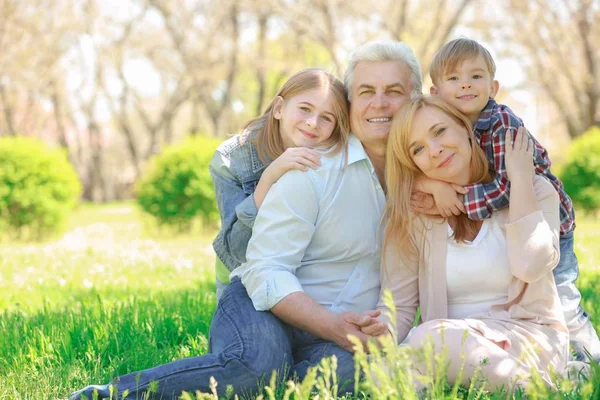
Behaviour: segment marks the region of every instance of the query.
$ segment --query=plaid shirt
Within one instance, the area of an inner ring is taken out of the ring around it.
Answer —
[[[510,132],[514,136],[518,128],[524,124],[507,106],[497,104],[494,100],[490,99],[479,117],[474,129],[474,135],[480,146],[485,152],[495,178],[491,183],[468,185],[469,193],[464,196],[467,215],[474,220],[479,220],[489,218],[494,210],[499,210],[509,205],[510,185],[507,175],[505,163],[505,151],[506,133]],[[571,200],[564,190],[561,181],[550,172],[551,163],[546,150],[531,134],[527,132],[535,144],[534,155],[535,173],[544,176],[553,184],[560,196],[560,206],[561,236],[575,229],[574,212]]]

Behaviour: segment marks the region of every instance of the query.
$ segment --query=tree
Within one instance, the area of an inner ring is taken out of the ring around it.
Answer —
[[[525,67],[528,81],[542,88],[555,107],[565,124],[571,138],[576,138],[593,126],[600,126],[600,46],[600,0],[565,0],[549,2],[541,0],[520,1],[516,0],[504,0],[506,18],[498,29],[506,43],[505,53],[518,57]]]

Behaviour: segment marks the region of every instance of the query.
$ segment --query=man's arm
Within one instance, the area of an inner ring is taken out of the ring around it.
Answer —
[[[348,335],[353,335],[357,337],[365,344],[371,336],[363,334],[357,325],[347,322],[346,319],[355,320],[361,317],[355,313],[335,313],[326,309],[305,293],[301,292],[297,292],[291,294],[280,301],[271,309],[271,312],[284,322],[295,327],[303,330],[322,338],[336,343],[347,350],[353,352],[353,345],[348,339]]]
[[[303,292],[302,287],[295,274],[296,269],[300,266],[306,249],[312,239],[319,210],[319,197],[308,174],[300,171],[290,171],[282,176],[267,194],[254,223],[253,234],[248,246],[247,261],[242,274],[242,281],[257,310],[270,311],[284,322],[328,340],[333,341],[351,351],[351,345],[346,336],[351,332],[365,341],[368,336],[361,333],[358,327],[344,321],[345,313],[340,314],[329,311]]]

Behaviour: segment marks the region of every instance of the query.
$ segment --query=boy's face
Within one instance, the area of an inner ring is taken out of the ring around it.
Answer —
[[[498,82],[491,77],[483,57],[481,55],[475,58],[466,59],[453,70],[446,71],[430,90],[431,94],[439,96],[464,114],[474,123],[490,98],[494,98],[497,93],[499,86]]]

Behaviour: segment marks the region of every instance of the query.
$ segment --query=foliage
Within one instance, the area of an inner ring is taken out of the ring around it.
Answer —
[[[185,232],[190,230],[194,221],[199,218],[205,223],[218,221],[218,213],[212,181],[208,167],[219,141],[201,136],[196,136],[186,139],[183,143],[168,148],[162,153],[151,159],[148,170],[138,183],[136,200],[142,209],[154,217],[160,225],[165,225],[176,228],[179,232]]]
[[[580,137],[574,140],[568,154],[568,160],[561,170],[561,177],[566,191],[572,199],[574,203],[582,209],[588,211],[600,209],[600,127],[593,127]]]
[[[10,235],[22,239],[40,239],[61,229],[67,215],[76,204],[81,191],[81,186],[76,173],[63,151],[51,148],[36,139],[23,137],[0,138],[0,232],[8,231]]]

